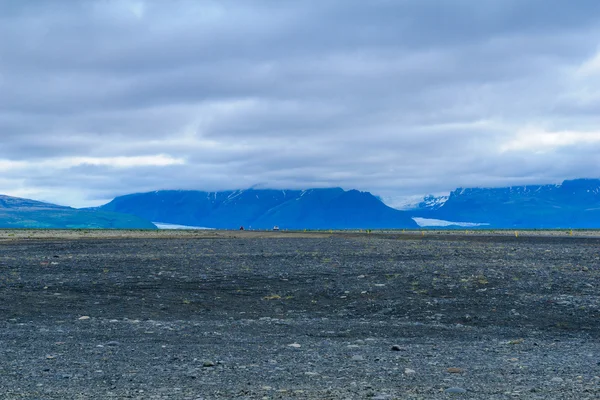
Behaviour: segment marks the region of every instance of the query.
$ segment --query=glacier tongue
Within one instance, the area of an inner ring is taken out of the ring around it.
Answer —
[[[470,227],[474,227],[485,226],[490,225],[487,223],[482,223],[460,222],[455,222],[436,219],[430,219],[426,218],[414,217],[413,220],[421,227],[446,227],[451,226]]]

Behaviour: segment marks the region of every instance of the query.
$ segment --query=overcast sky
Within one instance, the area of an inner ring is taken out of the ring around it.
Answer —
[[[553,183],[576,177],[600,177],[600,1],[594,0],[425,0],[204,1],[96,0],[82,1],[0,0],[0,193],[77,206],[99,205],[120,194],[161,189],[223,190],[252,187],[299,188],[335,186],[371,191],[396,206],[412,196],[446,192],[458,187]]]

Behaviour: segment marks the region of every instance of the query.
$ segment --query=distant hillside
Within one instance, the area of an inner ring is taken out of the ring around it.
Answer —
[[[429,196],[416,208],[408,211],[411,216],[451,221],[458,221],[490,224],[485,227],[498,228],[600,228],[600,179],[565,180],[561,185],[518,186],[501,188],[460,188],[453,191],[447,199]]]
[[[269,229],[276,225],[283,229],[367,229],[390,228],[414,228],[419,227],[407,213],[388,207],[370,193],[353,190],[345,191],[339,187],[326,189],[294,190],[246,190],[215,192],[189,191],[174,191],[170,190],[126,195],[119,197],[98,209],[104,210],[132,214],[151,221],[183,225],[225,229],[236,229],[242,226],[258,229]]]
[[[157,229],[152,223],[136,216],[118,213],[95,210],[82,210],[31,200],[0,195],[0,228],[52,228],[56,229],[65,228],[92,228],[119,229],[123,228],[138,229]]]

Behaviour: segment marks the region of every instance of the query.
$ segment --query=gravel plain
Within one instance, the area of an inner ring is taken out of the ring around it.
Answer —
[[[78,231],[0,231],[0,399],[289,399],[600,399],[600,237],[596,231],[523,232],[408,232],[346,233],[178,231],[174,232]]]

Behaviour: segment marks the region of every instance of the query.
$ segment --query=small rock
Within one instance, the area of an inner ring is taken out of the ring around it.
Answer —
[[[457,387],[452,387],[445,390],[445,393],[454,394],[463,394],[467,392],[467,390],[463,388]]]
[[[404,348],[398,345],[393,345],[391,348],[392,351],[400,351],[405,350]]]
[[[106,347],[107,346],[115,347],[120,345],[120,342],[116,341],[110,341],[106,343]]]
[[[551,382],[558,383],[562,383],[564,381],[563,378],[557,377],[555,377],[551,379]]]
[[[405,368],[404,373],[404,374],[411,375],[409,374],[414,374],[417,372],[414,370],[409,368]]]
[[[387,394],[378,394],[371,398],[373,400],[387,400],[392,398],[391,395]]]
[[[214,367],[215,365],[215,363],[211,361],[207,361],[209,360],[203,362],[203,367]]]
[[[364,357],[361,355],[355,355],[351,357],[352,361],[364,361]]]
[[[463,369],[459,368],[448,368],[447,371],[449,373],[455,373],[453,374],[463,373],[464,371]]]
[[[91,318],[88,316],[82,316],[77,319],[79,320],[88,320]]]
[[[300,348],[301,346],[300,344],[296,343],[291,343],[293,344],[289,344],[288,347],[296,348]]]

